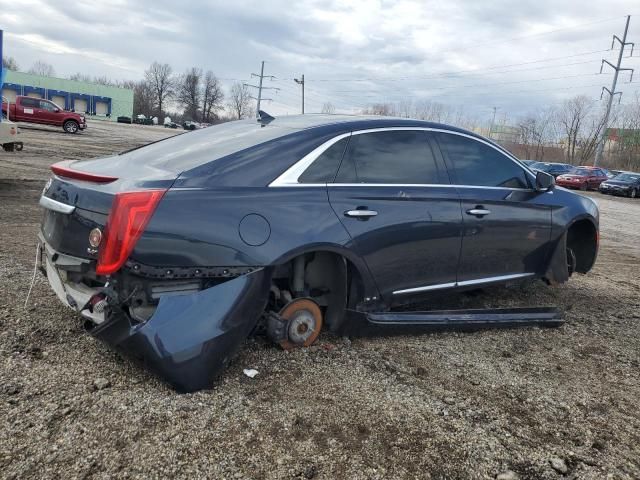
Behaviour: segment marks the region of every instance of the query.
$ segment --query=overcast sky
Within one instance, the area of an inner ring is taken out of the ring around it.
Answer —
[[[608,51],[613,33],[622,36],[626,14],[633,14],[628,38],[639,45],[635,58],[626,59],[625,66],[640,68],[640,5],[639,0],[577,1],[542,0],[518,2],[502,0],[451,0],[447,1],[371,0],[316,1],[312,0],[227,1],[123,0],[87,2],[28,0],[0,0],[0,28],[5,30],[4,54],[15,58],[22,69],[28,69],[37,59],[53,64],[58,77],[78,73],[124,79],[139,79],[152,60],[169,63],[179,73],[194,65],[214,72],[228,88],[235,79],[248,81],[251,73],[258,73],[261,59],[266,61],[265,72],[277,78],[264,84],[281,89],[264,93],[275,100],[263,108],[276,114],[297,113],[300,107],[300,88],[292,79],[305,73],[308,112],[319,111],[324,101],[332,102],[338,112],[353,112],[375,102],[426,99],[463,108],[482,118],[492,116],[492,107],[498,107],[498,116],[507,112],[511,118],[580,93],[599,98],[601,85],[610,86],[612,74],[598,75],[601,57],[615,62],[615,52]],[[632,84],[619,83],[624,100],[640,90],[640,71]],[[623,73],[620,81],[628,83],[629,73]]]

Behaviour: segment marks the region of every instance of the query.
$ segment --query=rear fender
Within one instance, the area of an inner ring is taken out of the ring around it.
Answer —
[[[90,332],[96,337],[134,357],[143,360],[144,364],[179,391],[190,392],[210,387],[214,379],[223,369],[244,340],[255,326],[267,303],[270,288],[272,269],[262,269],[193,294],[162,297],[154,314],[146,323],[133,325],[126,317],[95,328]]]

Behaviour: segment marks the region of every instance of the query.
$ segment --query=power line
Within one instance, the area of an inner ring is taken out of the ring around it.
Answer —
[[[502,65],[496,65],[487,67],[483,67],[447,72],[443,72],[438,74],[428,75],[393,77],[373,76],[353,78],[324,79],[318,78],[306,80],[312,82],[326,82],[331,83],[336,82],[356,82],[379,81],[395,81],[429,79],[454,76],[465,74],[505,68],[514,67],[559,60],[563,60],[576,57],[604,53],[610,51],[607,49],[579,53],[571,55],[541,59],[531,61]]]

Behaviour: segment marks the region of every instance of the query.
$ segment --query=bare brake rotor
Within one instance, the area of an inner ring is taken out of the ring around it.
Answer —
[[[322,326],[322,313],[316,302],[307,298],[299,298],[290,302],[280,310],[279,315],[286,325],[284,325],[283,334],[277,342],[284,350],[290,350],[296,347],[306,347],[311,345],[316,340],[320,333]]]

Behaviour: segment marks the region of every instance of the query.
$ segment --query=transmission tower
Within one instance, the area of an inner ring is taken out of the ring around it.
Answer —
[[[618,56],[617,64],[615,65],[604,59],[602,61],[600,71],[601,74],[605,63],[614,70],[614,75],[611,89],[602,86],[601,99],[605,91],[608,95],[608,101],[598,144],[594,161],[594,166],[597,166],[602,159],[606,138],[611,109],[614,97],[617,95],[620,103],[622,92],[616,90],[618,76],[620,71],[631,71],[630,83],[632,81],[634,68],[623,68],[621,67],[625,47],[631,45],[630,57],[633,56],[634,42],[627,42],[627,37],[631,15],[627,17],[623,36],[621,40],[617,35],[613,35],[611,49],[613,50],[616,41],[620,44],[620,48]]]

